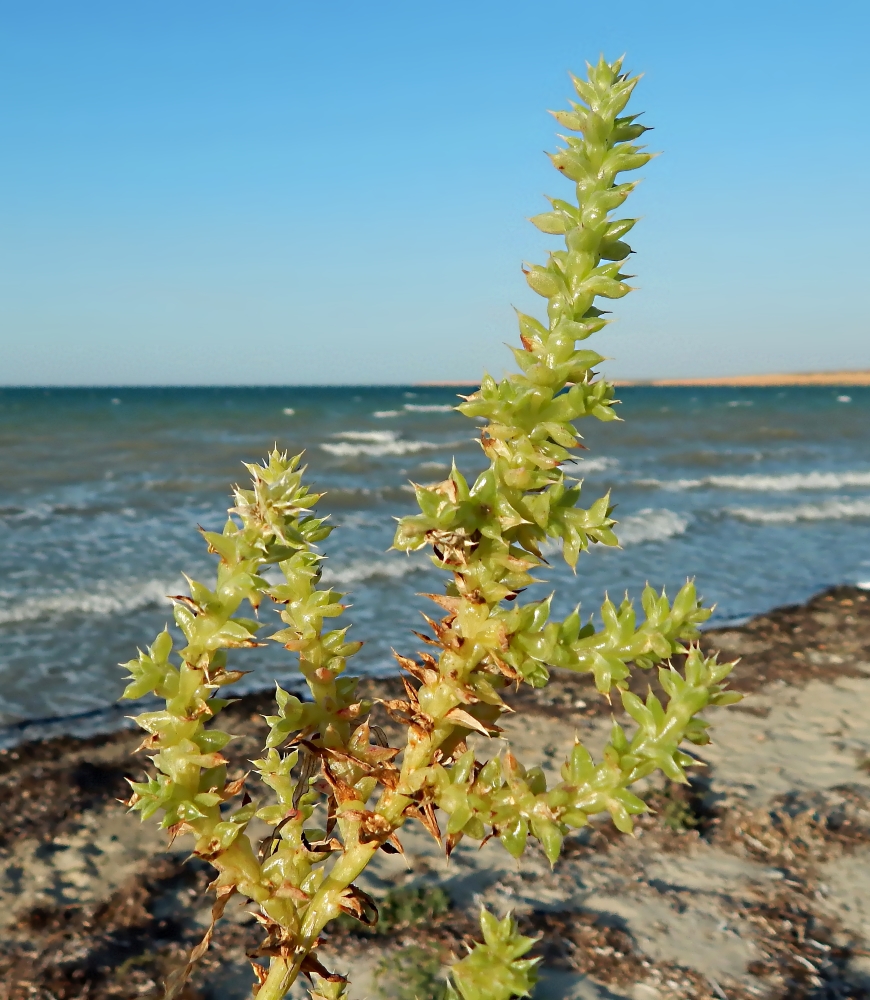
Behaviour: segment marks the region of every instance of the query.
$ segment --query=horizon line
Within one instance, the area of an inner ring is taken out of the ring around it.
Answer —
[[[318,389],[370,390],[387,389],[444,388],[467,388],[480,386],[481,380],[439,380],[433,381],[375,383],[173,383],[95,383],[91,384],[31,383],[0,385],[0,391],[33,390],[49,391],[56,390],[126,390],[184,389],[199,390],[243,389],[256,390]],[[732,387],[797,386],[801,385],[832,386],[870,386],[870,369],[838,369],[801,372],[655,378],[618,378],[611,381],[618,387],[695,387],[712,386]]]

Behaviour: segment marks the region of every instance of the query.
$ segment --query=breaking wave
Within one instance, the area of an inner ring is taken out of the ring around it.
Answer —
[[[101,583],[94,591],[70,590],[23,597],[7,593],[0,593],[0,624],[10,624],[71,615],[86,616],[107,616],[136,610],[165,603],[168,594],[177,593],[181,584],[178,579],[170,581],[159,580]]]
[[[386,443],[397,439],[397,432],[391,431],[345,431],[334,434],[333,437],[345,440],[379,443]]]
[[[345,442],[320,444],[323,450],[336,457],[351,457],[364,456],[377,457],[391,455],[400,456],[449,447],[451,445],[422,441],[394,441],[389,443],[377,444],[369,444]]]
[[[355,457],[362,456],[377,457],[391,455],[399,456],[434,450],[438,450],[455,446],[456,442],[435,443],[426,441],[400,440],[397,433],[392,431],[346,431],[334,435],[339,441],[321,443],[320,448],[335,457]]]
[[[612,468],[619,465],[619,460],[614,458],[606,457],[598,457],[596,458],[588,458],[579,460],[576,467],[580,473],[595,472],[603,471],[606,469]]]
[[[823,521],[870,517],[870,499],[846,500],[831,499],[817,503],[808,503],[788,508],[774,509],[748,507],[730,508],[728,513],[745,521],[762,524],[791,524],[803,521]]]
[[[660,542],[684,534],[689,525],[689,518],[668,509],[660,509],[646,508],[633,515],[626,516],[617,523],[615,531],[622,547],[651,542]]]
[[[404,404],[403,410],[413,412],[430,413],[441,412],[451,412],[455,410],[455,407],[449,404]]]
[[[855,471],[833,472],[810,471],[805,473],[725,475],[718,475],[695,479],[660,480],[655,478],[634,480],[635,485],[680,491],[710,486],[717,488],[763,492],[787,492],[805,490],[832,490],[847,487],[870,487],[870,471]]]

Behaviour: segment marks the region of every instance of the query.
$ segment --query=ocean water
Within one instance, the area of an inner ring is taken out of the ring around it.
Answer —
[[[79,731],[115,724],[130,707],[113,708],[124,683],[117,664],[134,656],[172,617],[166,595],[180,592],[182,571],[207,583],[214,569],[195,526],[218,530],[224,522],[230,484],[246,477],[240,462],[259,460],[274,443],[293,452],[305,450],[311,481],[328,492],[322,506],[338,529],[324,544],[327,581],[349,594],[354,636],[367,643],[355,660],[356,670],[378,674],[393,670],[391,647],[412,653],[420,643],[410,634],[427,604],[417,594],[439,588],[439,575],[424,556],[388,552],[396,517],[414,510],[410,483],[443,479],[452,457],[467,475],[483,467],[474,424],[451,410],[458,390],[448,388],[269,388],[0,390],[0,744],[46,729]],[[646,580],[673,593],[690,576],[716,608],[713,623],[738,621],[776,605],[803,600],[828,584],[870,582],[870,388],[665,388],[631,387],[621,390],[623,423],[582,422],[589,450],[575,472],[583,479],[586,504],[612,488],[622,549],[597,549],[581,557],[576,576],[555,558],[539,594],[555,588],[560,614],[577,603],[593,615],[605,593],[638,595]],[[235,654],[248,688],[294,683],[294,658],[278,646]]]

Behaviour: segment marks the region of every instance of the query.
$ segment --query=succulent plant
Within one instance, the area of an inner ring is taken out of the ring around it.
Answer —
[[[570,134],[551,160],[574,185],[577,202],[553,198],[550,210],[531,220],[542,232],[564,236],[565,248],[524,269],[529,286],[547,300],[547,322],[519,313],[520,347],[513,352],[520,371],[498,381],[489,376],[457,408],[470,418],[484,418],[480,441],[489,466],[470,484],[456,468],[439,485],[415,487],[420,513],[400,519],[393,547],[405,551],[431,547],[433,563],[448,576],[444,593],[430,595],[440,617],[427,619],[426,652],[398,658],[406,696],[384,702],[383,709],[407,731],[404,745],[391,747],[369,717],[373,704],[358,697],[345,663],[361,646],[325,620],[343,616],[342,594],[320,587],[322,557],[317,547],[332,529],[312,512],[320,497],[305,487],[300,459],[274,451],[263,465],[251,465],[252,489],[237,489],[223,533],[202,532],[210,551],[218,556],[217,578],[210,587],[191,580],[188,595],[174,596],[176,621],[186,640],[174,663],[168,631],[129,665],[128,699],[154,690],[166,708],[137,716],[156,773],[134,786],[130,806],[144,818],[159,812],[169,835],[192,834],[195,854],[216,868],[214,921],[234,892],[254,902],[266,937],[253,962],[261,1000],[281,1000],[301,972],[317,979],[312,996],[332,1000],[345,996],[344,980],[323,967],[316,952],[322,930],[342,913],[372,924],[378,904],[354,883],[379,850],[401,850],[401,827],[417,820],[451,852],[462,839],[497,839],[518,858],[532,837],[555,864],[565,835],[605,812],[624,833],[647,806],[629,787],[657,769],[676,782],[695,761],[680,745],[708,742],[700,711],[740,700],[724,686],[732,665],[705,658],[693,641],[708,614],[688,582],[672,601],[646,587],[639,620],[630,601],[602,604],[600,629],[575,611],[562,621],[551,618],[550,598],[524,603],[519,595],[534,583],[543,543],[557,544],[572,568],[590,544],[618,545],[609,494],[580,508],[581,482],[570,479],[565,466],[579,460],[578,418],[615,419],[614,388],[594,371],[604,358],[579,344],[603,329],[608,321],[596,301],[621,298],[631,290],[621,266],[632,251],[624,239],[637,220],[613,218],[636,184],[619,178],[651,159],[636,142],[647,129],[624,110],[638,81],[602,59],[574,84],[579,101],[553,115]],[[545,686],[552,668],[590,674],[602,695],[616,693],[635,725],[629,734],[617,723],[598,763],[579,742],[569,749],[559,782],[549,787],[541,767],[524,768],[509,751],[481,764],[465,741],[470,734],[497,735],[509,685]],[[227,666],[227,652],[262,645],[263,621],[238,614],[245,601],[256,611],[264,600],[277,606],[285,628],[264,636],[296,654],[311,697],[305,701],[279,688],[263,756],[253,763],[255,775],[271,792],[262,803],[251,798],[254,782],[228,779],[223,750],[232,736],[208,725],[227,703],[220,691],[241,675]],[[453,967],[451,991],[467,1000],[508,1000],[532,990],[535,964],[509,916],[502,921],[482,912],[483,942]],[[664,702],[651,693],[643,701],[627,688],[631,668],[657,671]],[[255,816],[273,828],[257,851],[245,830]],[[210,940],[214,924],[169,989],[178,988]],[[261,573],[267,565],[279,568],[284,582],[272,584]],[[312,827],[316,805],[325,805],[325,829]],[[669,661],[685,655],[681,671]]]

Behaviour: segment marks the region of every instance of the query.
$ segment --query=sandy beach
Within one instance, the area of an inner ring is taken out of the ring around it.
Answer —
[[[476,932],[476,913],[481,902],[500,913],[512,910],[544,959],[537,1000],[752,998],[864,997],[870,995],[870,729],[870,593],[840,586],[804,604],[775,610],[744,625],[706,632],[703,647],[739,660],[733,684],[749,696],[736,710],[710,712],[715,742],[697,754],[707,764],[686,788],[651,782],[642,791],[654,812],[642,819],[634,837],[622,837],[605,821],[569,840],[554,870],[535,849],[517,863],[497,844],[460,846],[448,864],[423,828],[410,826],[401,834],[411,869],[396,855],[381,855],[362,886],[388,902],[377,936],[350,922],[330,932],[320,957],[353,980],[353,999],[432,997],[430,976]],[[186,860],[190,846],[179,840],[169,851],[156,827],[128,817],[117,799],[125,794],[124,776],[141,776],[143,759],[130,757],[139,736],[127,731],[85,740],[62,738],[0,752],[0,786],[5,807],[0,816],[0,979],[5,1000],[158,997],[161,983],[208,926],[207,866]],[[606,740],[611,710],[581,678],[559,674],[543,692],[521,691],[515,700],[524,711],[507,719],[504,738],[526,764],[542,760],[552,775],[577,733],[597,752]],[[188,1000],[238,1000],[249,995],[251,978],[246,953],[258,945],[259,927],[243,906],[231,907],[183,995]],[[241,737],[229,747],[239,772],[261,746],[268,696],[246,697],[227,711],[227,728]],[[365,681],[370,694],[387,695],[395,681]],[[501,739],[478,747],[482,757],[502,749]]]

